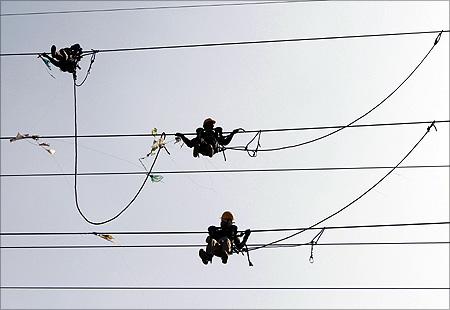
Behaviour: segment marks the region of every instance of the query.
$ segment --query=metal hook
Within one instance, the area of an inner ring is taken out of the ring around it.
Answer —
[[[316,245],[318,241],[322,235],[325,229],[326,228],[322,228],[320,232],[312,239],[310,243],[311,245],[311,249],[309,261],[310,263],[314,263],[313,253],[314,245]]]
[[[443,32],[444,31],[441,31],[436,38],[434,42],[434,45],[436,45],[439,41]]]

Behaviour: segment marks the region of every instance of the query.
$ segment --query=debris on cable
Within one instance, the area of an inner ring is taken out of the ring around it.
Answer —
[[[17,141],[26,139],[30,139],[36,141],[36,142],[41,138],[37,135],[23,134],[22,135],[19,131],[16,136],[12,138],[10,138],[10,141],[11,143]],[[50,154],[53,155],[57,152],[54,149],[50,148],[50,144],[46,143],[47,142],[42,142],[40,143],[31,143],[34,145],[40,147]]]

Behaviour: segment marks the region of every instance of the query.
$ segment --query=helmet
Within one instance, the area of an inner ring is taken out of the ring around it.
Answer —
[[[234,219],[234,218],[233,214],[229,211],[226,211],[222,214],[221,219],[221,220],[226,221],[233,221]]]
[[[205,119],[203,123],[203,127],[210,125],[215,126],[213,125],[217,122],[216,121],[210,118],[206,118],[208,119]]]

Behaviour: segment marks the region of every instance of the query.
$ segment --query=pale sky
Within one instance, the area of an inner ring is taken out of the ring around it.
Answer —
[[[432,34],[124,52],[98,54],[87,82],[78,89],[78,134],[125,134],[148,133],[155,127],[161,132],[192,132],[209,116],[227,131],[241,127],[249,130],[344,125],[364,114],[393,91],[425,56],[437,36]],[[449,245],[319,246],[314,249],[315,263],[309,263],[310,246],[251,251],[252,268],[243,255],[232,255],[225,266],[216,257],[212,265],[204,266],[198,256],[198,248],[36,249],[1,249],[1,286],[224,287],[449,287]],[[209,225],[219,225],[219,217],[225,209],[233,212],[239,229],[308,227],[342,208],[382,178],[389,169],[238,173],[165,174],[162,183],[148,183],[134,204],[119,219],[100,227],[87,224],[75,209],[72,177],[1,177],[1,232],[186,231],[205,231]],[[59,48],[78,43],[86,50],[264,40],[439,30],[449,30],[449,4],[445,1],[348,1],[321,1],[256,5],[1,17],[1,53],[48,52],[53,43]],[[133,309],[160,308],[179,309],[279,308],[288,309],[396,308],[449,309],[449,290],[94,290],[1,290],[1,309]],[[162,150],[154,171],[380,166],[395,166],[424,134],[428,124],[402,126],[348,128],[328,138],[298,148],[274,152],[261,152],[253,159],[244,152],[227,151],[227,162],[220,153],[212,158],[192,158],[192,150],[169,142],[170,156]],[[15,136],[17,132],[42,135],[74,135],[73,85],[71,76],[53,67],[51,77],[37,56],[1,56],[1,137]],[[365,197],[320,226],[330,226],[449,221],[449,168],[397,169]],[[440,41],[414,75],[380,107],[357,124],[449,120],[449,33],[443,33]],[[153,137],[79,138],[79,172],[143,171],[138,159],[149,152]],[[1,174],[73,173],[74,139],[41,139],[57,151],[53,156],[25,141],[1,140]],[[88,218],[99,222],[116,214],[130,200],[143,180],[143,175],[79,176],[78,185],[80,206]],[[325,243],[356,242],[449,241],[449,225],[435,226],[326,230],[320,240]],[[209,4],[205,1],[149,1],[143,2],[95,1],[1,1],[1,13]],[[449,124],[439,122],[402,165],[449,165]],[[40,245],[110,245],[107,241],[91,235],[65,236],[1,236],[1,246]],[[207,234],[164,236],[115,235],[118,244],[203,244]],[[262,133],[262,149],[301,142],[325,134],[326,130]],[[287,236],[289,232],[252,233],[248,243],[266,243]],[[308,231],[286,242],[308,243],[318,231]],[[245,145],[254,135],[238,134],[231,145]],[[90,62],[87,56],[80,62],[84,73]]]

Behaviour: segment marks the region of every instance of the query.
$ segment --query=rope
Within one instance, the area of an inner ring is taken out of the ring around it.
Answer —
[[[421,142],[426,136],[429,132],[431,128],[435,126],[433,121],[427,128],[425,133],[419,140],[410,150],[398,163],[395,167],[394,167],[385,175],[373,185],[368,189],[348,204],[337,211],[316,223],[307,228],[301,230],[288,236],[274,241],[266,244],[262,246],[256,247],[249,249],[249,251],[260,249],[275,244],[293,237],[302,233],[305,231],[317,226],[322,223],[340,213],[349,207],[367,194],[379,184],[397,168],[413,151]]]
[[[250,157],[256,157],[260,146],[261,131],[259,131],[247,144],[245,147],[245,149]],[[257,143],[257,145],[255,149],[254,150],[250,150],[248,149],[249,145],[257,138],[258,138]]]
[[[348,124],[329,133],[307,141],[296,144],[278,147],[274,148],[262,149],[255,148],[254,153],[255,156],[250,155],[248,148],[248,144],[246,147],[228,147],[227,149],[231,150],[242,151],[246,151],[251,157],[255,157],[257,151],[263,152],[276,151],[298,147],[315,142],[333,135],[350,126],[356,122],[360,120],[372,112],[379,107],[393,95],[414,73],[421,65],[432,51],[439,41],[442,33],[442,30],[438,35],[434,41],[433,45],[419,63],[397,87],[386,97],[383,100],[368,111],[354,120]]]
[[[77,210],[84,220],[90,224],[95,225],[102,225],[110,222],[116,219],[131,206],[138,196],[144,187],[146,183],[149,178],[153,168],[159,155],[161,149],[159,147],[152,164],[142,184],[135,195],[125,207],[118,213],[114,216],[108,219],[103,221],[95,222],[90,220],[84,215],[79,206],[78,197],[77,183],[78,165],[78,147],[77,124],[77,105],[76,86],[77,88],[75,77],[73,89],[74,93],[74,121],[75,143],[74,178],[74,188],[75,202]],[[165,137],[165,133],[161,133],[161,138]]]
[[[83,80],[80,84],[76,84],[76,81],[75,84],[78,88],[79,87],[83,85],[87,78],[90,73],[92,66],[95,60],[95,58],[97,51],[95,51],[93,50],[91,55],[90,64],[86,74]],[[84,55],[88,55],[87,53]]]

